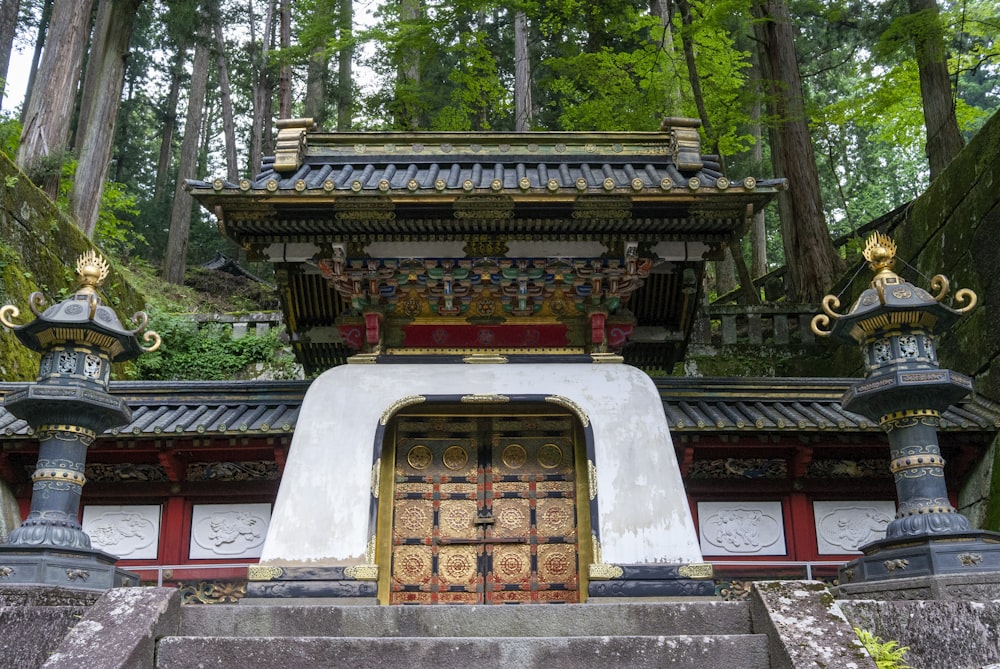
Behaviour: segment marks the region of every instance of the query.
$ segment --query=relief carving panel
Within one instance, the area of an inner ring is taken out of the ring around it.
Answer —
[[[703,555],[710,556],[785,555],[786,551],[781,502],[744,501],[740,502],[698,502],[700,540]]]
[[[158,543],[160,524],[160,505],[101,506],[87,505],[83,511],[83,529],[90,536],[93,547],[122,559],[157,559]]]
[[[860,553],[859,548],[871,542],[884,538],[887,525],[895,516],[895,504],[890,501],[815,501],[813,506],[817,538],[817,549],[820,554]]]
[[[260,557],[262,545],[266,536],[270,518],[271,508],[270,504],[209,504],[193,506],[189,555],[190,559],[235,558],[253,558]]]

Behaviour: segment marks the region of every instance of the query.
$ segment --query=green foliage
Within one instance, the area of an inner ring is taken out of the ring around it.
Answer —
[[[883,641],[878,637],[865,630],[855,627],[854,630],[862,644],[874,660],[878,669],[913,669],[905,661],[909,647],[901,647],[897,641]]]
[[[127,260],[138,247],[146,245],[144,236],[134,230],[133,219],[139,212],[137,206],[137,197],[127,191],[124,184],[108,181],[103,186],[93,241],[118,260]],[[56,204],[63,213],[68,213],[71,188],[78,164],[75,159],[68,159],[62,164],[59,194]]]
[[[127,259],[134,253],[138,246],[147,244],[144,236],[135,231],[131,218],[139,213],[136,196],[127,192],[123,184],[108,181],[104,184],[94,237],[94,241],[110,253],[120,259]]]
[[[0,118],[0,150],[12,159],[15,157],[19,145],[22,126],[19,120],[15,117],[4,114]]]
[[[149,327],[161,335],[164,343],[159,350],[139,357],[132,366],[131,374],[133,378],[149,380],[224,380],[253,377],[260,373],[256,365],[266,366],[276,378],[295,378],[295,365],[287,354],[277,332],[273,329],[262,335],[250,334],[237,339],[233,337],[231,326],[211,322],[200,327],[193,319],[180,315],[173,315],[152,311]]]

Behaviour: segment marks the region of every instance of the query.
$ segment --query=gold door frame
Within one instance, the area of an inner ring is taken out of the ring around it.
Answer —
[[[411,398],[388,409],[381,422],[383,428],[376,437],[376,484],[373,488],[375,512],[374,554],[378,577],[378,603],[389,604],[391,596],[393,537],[393,516],[395,501],[395,469],[398,416],[477,417],[559,416],[571,418],[574,469],[577,545],[577,579],[579,602],[586,602],[589,585],[589,565],[593,562],[595,534],[591,519],[596,512],[596,493],[592,474],[594,470],[592,433],[586,415],[572,402],[563,398],[520,398],[515,402],[504,396],[467,396],[460,399]]]

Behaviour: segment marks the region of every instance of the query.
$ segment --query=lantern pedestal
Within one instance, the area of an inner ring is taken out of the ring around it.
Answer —
[[[37,585],[60,586],[82,590],[105,590],[115,587],[131,587],[140,585],[139,575],[115,567],[118,557],[93,549],[68,549],[44,546],[8,545],[0,546],[0,583],[7,585]]]
[[[838,599],[923,600],[991,601],[1000,599],[1000,572],[967,571],[981,565],[976,565],[958,573],[945,573],[937,572],[933,575],[893,575],[889,578],[852,583],[844,580],[844,571],[855,569],[854,574],[860,574],[864,568],[863,561],[870,559],[866,556],[845,565],[841,570],[841,584],[832,590]],[[953,565],[956,555],[939,550],[934,558],[944,567]],[[878,563],[888,560],[909,560],[911,556],[889,557],[890,549],[883,554],[873,555],[871,560]],[[988,555],[973,543],[968,545],[970,554],[982,554],[985,563]],[[991,559],[995,560],[995,544],[984,542],[994,547]],[[904,551],[899,549],[898,554],[903,555]],[[911,563],[920,562],[919,558]],[[877,571],[877,564],[872,566]]]

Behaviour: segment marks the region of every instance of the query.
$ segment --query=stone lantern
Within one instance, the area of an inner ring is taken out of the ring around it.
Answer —
[[[949,293],[949,281],[940,274],[931,279],[932,294],[904,280],[894,272],[896,245],[891,239],[877,232],[868,239],[863,253],[875,275],[870,285],[844,315],[836,312],[840,305],[836,297],[828,294],[821,303],[824,313],[813,317],[812,331],[845,344],[859,345],[865,362],[866,378],[854,384],[841,400],[845,409],[878,421],[889,438],[891,467],[898,497],[897,515],[887,528],[885,538],[860,547],[864,555],[840,568],[841,589],[850,592],[851,584],[1000,571],[1000,534],[971,529],[968,519],[957,512],[949,501],[937,433],[940,412],[963,398],[973,389],[970,377],[938,366],[936,340],[977,303],[975,293],[965,288],[954,293],[955,309],[942,303]],[[931,588],[910,583],[912,594],[934,595]]]
[[[123,400],[108,393],[108,382],[112,363],[127,361],[160,347],[160,336],[147,330],[142,340],[152,345],[144,348],[136,338],[147,326],[147,315],[142,311],[132,316],[137,329],[126,330],[112,309],[103,305],[97,291],[108,274],[108,263],[91,250],[76,262],[80,288],[67,299],[40,312],[46,301],[38,291],[30,296],[29,305],[37,318],[25,325],[15,325],[10,319],[19,317],[19,309],[11,304],[0,308],[0,323],[11,329],[23,345],[42,354],[37,382],[5,395],[4,406],[12,414],[26,421],[39,439],[39,454],[33,480],[30,514],[0,549],[0,569],[7,584],[42,584],[97,590],[123,585],[138,585],[138,576],[114,567],[116,557],[91,548],[91,540],[78,523],[87,448],[104,430],[128,423],[132,414]]]

